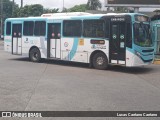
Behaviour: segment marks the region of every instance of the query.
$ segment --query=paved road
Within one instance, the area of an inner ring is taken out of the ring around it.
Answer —
[[[3,44],[0,43],[0,111],[25,111],[23,110],[32,111],[72,111],[118,111],[160,111],[160,105],[160,66],[158,65],[153,65],[149,66],[132,68],[116,67],[112,67],[108,70],[100,71],[102,70],[89,69],[88,65],[75,63],[47,60],[42,63],[32,63],[26,58],[11,55],[3,51]],[[159,120],[159,118],[103,118],[43,118],[43,120],[56,120],[121,120]],[[24,120],[28,120],[27,118]]]

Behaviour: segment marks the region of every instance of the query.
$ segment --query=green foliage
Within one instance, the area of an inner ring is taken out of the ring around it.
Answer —
[[[70,12],[85,12],[87,7],[87,5],[86,4],[82,4],[80,5],[76,5],[68,10]]]
[[[152,12],[160,13],[160,10],[158,9],[157,9]]]
[[[18,10],[19,9],[17,4],[14,3],[14,5],[12,1],[8,0],[3,0],[3,18],[5,19],[11,17],[15,17],[16,15],[16,14],[14,11],[12,14],[12,12],[13,6],[15,10]],[[1,3],[0,1],[0,5],[1,7]]]
[[[59,8],[51,9],[45,8],[43,11],[43,13],[57,13],[59,10]]]
[[[54,9],[43,8],[43,6],[39,4],[27,5],[25,5],[25,6],[21,8],[15,3],[13,5],[13,1],[11,0],[3,0],[3,15],[4,21],[6,18],[17,17],[22,17],[35,16],[39,16],[43,14],[44,13],[56,13],[60,10],[58,8]]]
[[[43,14],[43,6],[39,4],[36,4],[32,5],[25,5],[22,9],[21,7],[18,13],[18,16],[21,17],[35,16],[41,16],[39,15]]]
[[[98,0],[88,0],[87,5],[87,9],[90,10],[97,10],[103,7],[102,6],[102,5],[100,1]]]

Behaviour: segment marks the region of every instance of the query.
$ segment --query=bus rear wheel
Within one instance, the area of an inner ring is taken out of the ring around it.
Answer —
[[[41,58],[41,56],[40,52],[38,48],[35,48],[31,49],[31,50],[29,54],[30,60],[33,62],[40,62]]]
[[[100,52],[101,53],[96,53],[93,57],[93,66],[95,69],[104,70],[108,68],[108,60],[105,54]]]

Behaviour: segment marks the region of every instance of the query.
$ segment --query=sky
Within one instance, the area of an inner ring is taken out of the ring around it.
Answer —
[[[36,3],[41,4],[46,8],[61,8],[62,10],[63,4],[63,0],[22,0],[24,1],[24,5],[27,4],[38,4]],[[82,4],[86,4],[88,0],[64,0],[64,7],[67,8],[73,7],[75,5]],[[20,4],[21,2],[21,0],[15,0],[16,3]],[[104,0],[100,0],[102,4],[104,4]]]
[[[31,4],[41,4],[46,8],[53,8],[51,9],[56,8],[60,8],[61,11],[63,7],[63,0],[23,0],[23,4],[26,5],[26,4],[30,5]],[[64,7],[67,8],[73,7],[73,6],[81,4],[86,4],[88,0],[64,0]],[[151,8],[150,9],[148,8],[142,8],[144,9],[140,9],[140,11],[152,11],[155,9]],[[102,10],[105,10],[104,4],[105,6],[105,0],[100,0],[102,4]],[[20,5],[21,1],[22,0],[15,0],[16,3]]]

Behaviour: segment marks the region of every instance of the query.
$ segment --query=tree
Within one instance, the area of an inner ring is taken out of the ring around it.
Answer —
[[[52,9],[46,8],[43,10],[43,13],[57,13],[59,10],[59,8]]]
[[[102,6],[101,2],[98,0],[88,0],[87,5],[87,9],[90,10],[97,10],[101,8]]]
[[[32,5],[25,5],[22,9],[21,7],[18,13],[18,16],[21,17],[35,16],[39,16],[43,14],[43,6],[39,4],[36,4]]]
[[[160,10],[158,9],[157,9],[152,12],[155,12],[156,14],[160,14]]]
[[[13,11],[13,8],[14,8],[14,10],[16,10],[19,9],[18,5],[14,3],[13,5],[13,2],[9,0],[3,0],[2,4],[3,4],[3,11],[2,12],[3,12],[3,17],[5,21],[6,18],[15,17],[16,16],[15,11]],[[1,6],[1,2],[0,2],[0,6]],[[1,1],[1,0],[0,0]]]
[[[85,12],[87,7],[87,5],[86,4],[82,4],[80,5],[76,5],[73,7],[67,10],[70,12]]]
[[[0,24],[0,35],[3,34],[4,22],[6,18],[16,17],[15,16],[15,12],[13,12],[13,8],[16,9],[18,9],[18,5],[14,3],[9,0],[2,0],[4,1],[0,0],[0,21],[1,19]]]

